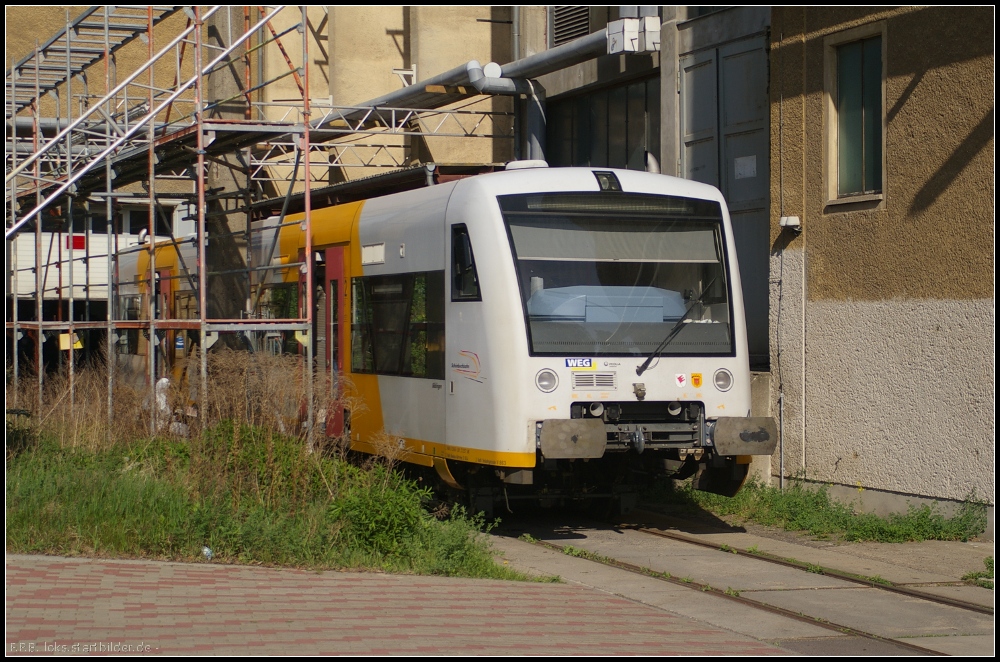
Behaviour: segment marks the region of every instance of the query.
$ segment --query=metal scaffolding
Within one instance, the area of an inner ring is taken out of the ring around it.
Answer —
[[[410,108],[375,103],[339,107],[311,98],[310,18],[307,7],[243,7],[241,27],[233,19],[238,7],[92,7],[66,25],[61,32],[6,71],[5,213],[8,268],[8,384],[17,383],[25,371],[37,374],[37,399],[41,406],[46,369],[43,348],[47,338],[60,340],[58,355],[68,369],[70,406],[74,406],[74,372],[78,334],[103,335],[108,385],[107,413],[111,420],[116,341],[131,330],[149,339],[145,370],[149,393],[151,430],[157,429],[156,384],[165,369],[157,350],[179,334],[197,333],[199,351],[198,402],[207,398],[207,346],[218,333],[284,332],[309,334],[313,326],[313,291],[305,287],[304,315],[268,318],[249,306],[239,317],[211,313],[207,296],[210,278],[223,272],[209,270],[208,227],[213,217],[241,218],[244,227],[228,234],[246,253],[245,263],[233,269],[259,304],[261,274],[290,265],[254,264],[255,221],[279,213],[281,225],[293,197],[304,214],[306,282],[312,283],[312,192],[349,187],[357,181],[336,185],[336,172],[358,167],[413,168],[410,138],[431,136],[514,140],[514,114],[474,108],[484,93],[473,87],[425,86],[437,101]],[[148,292],[140,314],[131,316],[118,304],[121,259],[132,254],[146,255]],[[161,290],[169,290],[171,279],[183,280],[195,294],[194,311],[184,317],[156,302]],[[182,265],[177,275],[158,274],[156,238],[166,225]],[[147,224],[137,241],[123,236],[121,214],[124,205],[144,209]],[[188,209],[194,229],[192,237],[180,237],[164,202],[168,199]],[[141,64],[121,76],[116,66],[117,54],[142,50]],[[243,73],[233,94],[212,89],[213,79],[235,71]],[[287,69],[263,79],[262,53],[280,55]],[[228,34],[211,43],[209,26],[226,16]],[[279,100],[278,82],[293,79],[298,96]],[[213,186],[209,166],[230,173],[229,186]],[[308,379],[307,429],[313,430],[312,379]],[[311,342],[305,344],[306,371],[314,364]],[[35,310],[21,309],[29,319],[19,316],[20,301],[32,301]],[[28,366],[19,349],[30,345]],[[103,236],[103,251],[91,244]],[[297,53],[286,45],[302,41]],[[228,238],[216,230],[212,241]],[[467,98],[467,107],[453,106]]]

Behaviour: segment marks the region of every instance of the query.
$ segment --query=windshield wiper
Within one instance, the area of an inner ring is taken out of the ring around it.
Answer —
[[[637,375],[641,376],[649,367],[652,361],[659,356],[666,347],[676,336],[680,331],[688,323],[688,316],[694,307],[702,303],[702,299],[717,279],[717,275],[705,287],[696,299],[689,306],[680,320],[673,326],[668,334],[659,345],[636,370]]]

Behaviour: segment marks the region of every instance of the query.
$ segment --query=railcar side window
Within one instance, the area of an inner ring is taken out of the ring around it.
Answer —
[[[466,224],[457,224],[452,226],[452,278],[451,301],[482,301],[481,296],[474,256]]]
[[[351,365],[353,372],[439,379],[444,379],[444,271],[363,277],[352,279]]]

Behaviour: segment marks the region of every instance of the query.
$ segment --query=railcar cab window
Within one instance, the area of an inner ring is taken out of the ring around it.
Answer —
[[[481,296],[474,256],[466,224],[457,224],[452,226],[452,278],[451,301],[482,301]]]
[[[352,279],[352,343],[351,362],[353,372],[437,379],[444,379],[444,271],[363,277]]]
[[[734,355],[730,288],[722,231],[722,211],[718,202],[678,197],[599,192],[595,193],[509,195],[498,198],[506,224],[517,271],[532,355],[647,356],[679,325],[662,355]]]

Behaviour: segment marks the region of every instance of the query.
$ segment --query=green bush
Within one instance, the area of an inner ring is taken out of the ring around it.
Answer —
[[[421,506],[421,502],[430,498],[430,490],[417,488],[414,482],[406,480],[391,472],[383,465],[377,463],[363,480],[358,480],[348,486],[343,495],[331,503],[330,514],[332,519],[343,524],[339,534],[345,542],[362,552],[379,556],[398,556],[409,552],[422,537],[431,517]]]
[[[19,409],[8,409],[6,413],[5,430],[5,454],[8,461],[19,455],[24,451],[34,446],[37,441],[37,436],[30,424],[30,411]]]
[[[971,571],[963,575],[962,579],[982,588],[986,588],[990,590],[994,590],[994,560],[993,556],[989,556],[984,559],[985,571]]]

